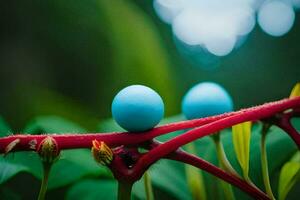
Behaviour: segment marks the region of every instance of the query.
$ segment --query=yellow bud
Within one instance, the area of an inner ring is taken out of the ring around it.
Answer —
[[[92,149],[91,149],[94,159],[99,163],[105,166],[109,165],[112,162],[113,158],[113,153],[111,149],[102,141],[93,140],[92,143]]]

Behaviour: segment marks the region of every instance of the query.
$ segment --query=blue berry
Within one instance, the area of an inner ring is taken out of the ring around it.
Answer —
[[[190,89],[184,97],[182,103],[182,111],[187,119],[192,119],[206,117],[232,111],[233,109],[233,103],[231,97],[223,87],[215,83],[211,82],[204,82],[196,85]]]
[[[112,105],[112,115],[115,120],[121,127],[130,132],[140,132],[145,131],[151,129],[160,122],[163,117],[164,113],[164,104],[162,98],[155,91],[148,87],[141,85],[133,85],[125,88],[120,91],[114,98]]]

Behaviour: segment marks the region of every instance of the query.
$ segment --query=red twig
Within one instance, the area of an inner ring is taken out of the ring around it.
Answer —
[[[221,130],[243,122],[248,121],[254,121],[266,118],[283,111],[292,107],[300,107],[300,98],[294,98],[294,99],[276,102],[272,104],[268,104],[261,106],[248,109],[231,116],[215,121],[189,131],[172,139],[168,141],[163,144],[156,147],[151,150],[140,159],[136,165],[137,171],[144,171],[144,169],[149,167],[153,163],[165,156],[176,150],[180,147],[188,143],[205,136],[213,134]],[[297,135],[299,139],[300,135]]]
[[[100,141],[104,141],[108,146],[114,147],[122,145],[127,145],[138,146],[139,144],[154,138],[160,135],[180,130],[197,127],[207,124],[211,124],[213,127],[215,121],[223,120],[229,125],[217,127],[218,131],[222,127],[229,127],[234,116],[239,116],[237,121],[242,122],[241,119],[250,120],[256,120],[268,117],[290,108],[299,107],[300,103],[300,97],[290,99],[286,99],[275,102],[268,103],[258,106],[234,112],[206,118],[185,121],[168,124],[153,129],[147,132],[134,134],[134,133],[119,132],[111,133],[101,133],[79,134],[62,134],[60,135],[50,134],[57,142],[60,149],[91,148],[92,140],[96,139]],[[18,141],[11,151],[22,151],[35,150],[35,148],[47,135],[23,135],[14,135],[2,138],[0,138],[0,153],[5,153],[7,146],[18,139]],[[197,137],[189,136],[189,138],[197,139]],[[242,116],[248,116],[248,119]]]
[[[237,187],[243,191],[247,193],[255,199],[265,200],[269,200],[270,198],[263,192],[257,188],[251,185],[245,181],[225,171],[206,161],[198,157],[183,151],[176,151],[168,156],[168,158],[174,160],[182,162],[188,164],[192,165],[209,173],[233,185]]]
[[[145,171],[154,163],[161,158],[167,157],[176,160],[193,165],[199,168],[203,169],[224,180],[238,187],[255,198],[260,199],[268,199],[268,197],[257,188],[211,164],[195,156],[183,152],[177,149],[188,143],[200,138],[214,133],[218,131],[246,121],[254,121],[271,117],[288,109],[296,108],[300,108],[300,97],[290,99],[285,99],[280,101],[269,103],[259,106],[221,115],[201,119],[191,120],[168,124],[143,133],[111,133],[75,134],[51,135],[58,145],[59,150],[79,148],[90,148],[94,139],[104,142],[111,147],[123,145],[128,147],[133,146],[137,147],[148,141],[160,135],[184,129],[195,128],[162,144],[151,147],[149,152],[145,154],[134,153],[138,156],[137,162],[133,164],[135,165],[130,167],[123,163],[123,158],[117,155],[110,167],[116,177],[122,180],[129,180],[133,182],[139,179]],[[41,142],[48,135],[15,135],[1,138],[0,139],[0,153],[5,153],[13,151],[20,151],[35,150],[39,146]],[[289,122],[290,121],[278,124],[292,137],[299,147],[300,145],[300,136]]]
[[[291,118],[293,115],[294,114],[293,111],[291,111],[291,112],[283,114],[279,117],[278,117],[274,120],[274,124],[276,125],[286,132],[294,141],[297,145],[299,150],[300,148],[300,133],[292,126],[291,122]],[[295,113],[295,114],[299,114],[299,112]]]

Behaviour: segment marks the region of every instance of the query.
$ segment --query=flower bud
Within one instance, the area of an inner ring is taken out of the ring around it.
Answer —
[[[42,140],[37,150],[38,153],[42,161],[46,163],[51,163],[57,160],[58,157],[60,152],[58,148],[58,144],[57,143],[52,137],[48,136],[46,138]]]
[[[105,166],[109,165],[112,162],[113,158],[113,153],[111,149],[102,141],[93,140],[92,143],[92,147],[91,151],[95,160],[99,163]]]

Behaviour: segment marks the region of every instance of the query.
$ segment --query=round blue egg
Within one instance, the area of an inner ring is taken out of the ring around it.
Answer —
[[[125,88],[120,91],[114,98],[112,105],[112,115],[115,120],[121,127],[130,132],[142,132],[151,129],[158,124],[163,117],[164,113],[164,104],[162,98],[155,91],[148,87],[141,85],[133,85]]]
[[[182,111],[187,119],[192,119],[206,117],[232,111],[233,109],[233,104],[232,100],[230,96],[224,88],[218,84],[211,82],[204,82],[196,85],[190,89],[184,97],[182,103]]]

